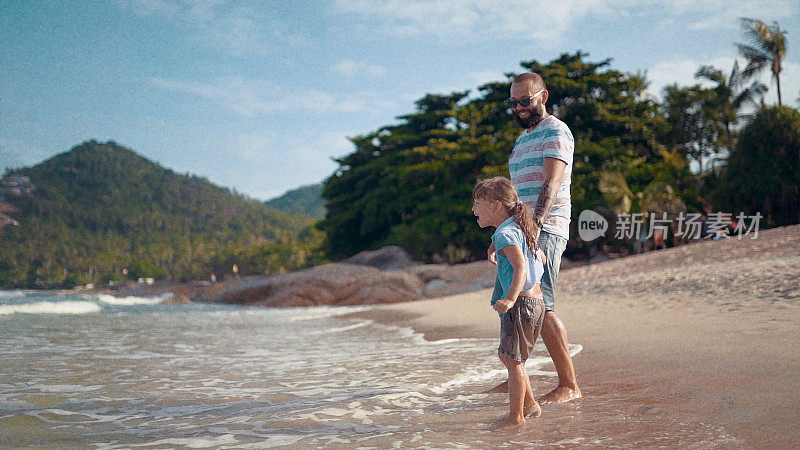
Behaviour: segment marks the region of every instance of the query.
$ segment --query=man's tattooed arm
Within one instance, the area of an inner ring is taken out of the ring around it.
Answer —
[[[565,161],[550,157],[544,158],[544,182],[535,207],[534,206],[533,217],[534,221],[540,229],[542,223],[546,220],[550,213],[553,206],[563,178],[566,166]]]
[[[548,217],[556,198],[557,188],[552,182],[546,182],[542,187],[540,194],[539,194],[537,203],[534,209],[534,219],[537,219],[542,222]]]

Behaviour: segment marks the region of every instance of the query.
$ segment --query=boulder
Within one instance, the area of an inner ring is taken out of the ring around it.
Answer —
[[[493,287],[496,276],[496,267],[486,260],[469,263],[450,265],[445,264],[433,265],[419,265],[405,270],[417,277],[425,284],[424,291],[424,296],[430,298],[458,294]]]
[[[382,272],[377,268],[360,265],[341,263],[332,263],[296,272],[265,277],[243,280],[235,285],[215,289],[217,296],[205,291],[202,296],[204,300],[251,305],[282,307],[328,305],[347,305],[389,303],[412,300],[422,298],[424,285],[420,279],[412,274],[401,272]]]
[[[189,298],[185,294],[176,293],[162,301],[161,304],[178,305],[187,304],[191,302]]]
[[[354,305],[392,303],[457,294],[492,287],[496,276],[496,267],[487,261],[453,265],[425,265],[414,263],[401,249],[388,247],[377,252],[365,252],[347,260],[366,262],[377,265],[357,264],[341,262],[322,265],[294,272],[265,276],[250,276],[218,283],[191,286],[193,291],[175,290],[193,301],[217,302],[274,307],[292,307],[330,305]],[[389,270],[393,263],[402,265],[407,263],[412,264],[401,270]]]
[[[404,269],[420,264],[412,260],[410,255],[401,248],[397,246],[388,246],[375,251],[364,251],[342,261],[342,263],[360,265],[374,267],[383,271]]]
[[[416,300],[423,298],[424,284],[417,276],[403,271],[398,271],[394,272],[386,272],[365,282],[358,291],[342,300],[339,304],[344,305],[356,305],[386,303],[395,303],[407,301]]]

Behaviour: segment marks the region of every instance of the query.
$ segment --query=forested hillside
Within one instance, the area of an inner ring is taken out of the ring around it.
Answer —
[[[322,191],[323,187],[322,183],[305,186],[288,191],[279,197],[273,199],[266,202],[267,206],[291,214],[303,214],[318,220],[323,218],[325,214],[324,202],[322,198]]]
[[[311,247],[319,233],[310,228],[314,220],[280,212],[257,201],[217,186],[202,178],[174,173],[113,142],[101,143],[89,141],[33,167],[16,170],[6,175],[2,195],[7,213],[18,225],[8,224],[0,229],[0,286],[53,286],[141,277],[184,279],[204,279],[214,270],[221,277],[231,272],[232,265],[237,264],[240,274],[277,272],[310,264],[315,257]],[[13,188],[14,180],[27,180],[31,180],[28,191]]]

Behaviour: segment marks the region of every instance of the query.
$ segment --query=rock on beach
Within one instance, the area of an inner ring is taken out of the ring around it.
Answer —
[[[125,286],[114,291],[113,295],[124,296],[128,295],[151,296],[170,292],[174,295],[163,303],[181,304],[191,301],[228,303],[272,307],[297,307],[327,305],[359,305],[403,302],[473,291],[493,286],[496,268],[487,261],[453,265],[441,264],[422,264],[415,261],[400,247],[392,246],[378,250],[363,252],[340,262],[327,264],[289,273],[259,276],[250,276],[213,283],[206,281],[198,281],[183,283],[157,283],[151,286]]]

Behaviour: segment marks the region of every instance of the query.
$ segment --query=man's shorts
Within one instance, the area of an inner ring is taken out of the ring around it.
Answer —
[[[539,336],[544,316],[544,303],[541,297],[534,298],[521,295],[510,310],[503,314],[501,320],[501,340],[497,353],[504,354],[518,362],[524,363],[532,351],[536,340]]]
[[[545,231],[541,231],[539,239],[539,245],[546,255],[547,261],[544,267],[544,272],[541,281],[541,289],[543,294],[545,309],[547,311],[554,311],[555,305],[554,289],[556,280],[560,269],[562,255],[567,245],[567,239],[557,235]]]

